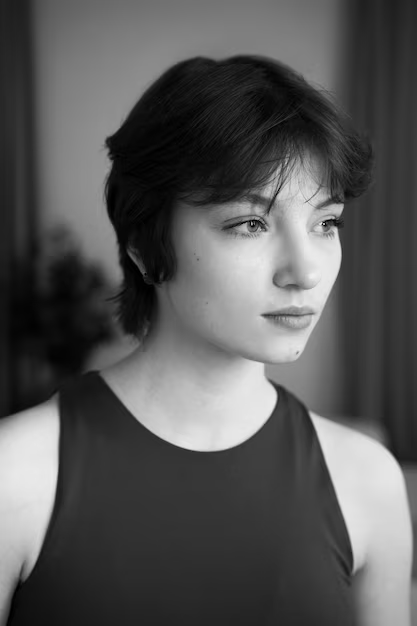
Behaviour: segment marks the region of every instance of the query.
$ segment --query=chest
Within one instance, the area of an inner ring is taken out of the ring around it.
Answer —
[[[262,446],[265,457],[253,454],[230,463],[213,457],[175,463],[157,448],[143,449],[138,462],[124,441],[124,455],[115,455],[113,445],[94,455],[94,463],[89,453],[78,457],[70,498],[62,497],[59,523],[54,526],[53,543],[45,546],[42,568],[37,568],[30,587],[21,589],[21,605],[31,607],[35,622],[42,607],[47,607],[49,617],[41,623],[77,624],[77,600],[82,599],[84,615],[91,615],[90,623],[114,624],[121,621],[127,626],[138,622],[161,624],[181,615],[181,624],[286,624],[316,623],[325,626],[350,624],[350,595],[345,572],[327,532],[336,530],[324,525],[320,510],[310,496],[310,485],[306,471],[300,472],[304,480],[299,480],[297,459],[294,454],[273,456]],[[294,464],[289,472],[284,472],[292,458]]]
[[[348,453],[344,441],[343,432],[338,430],[337,424],[332,424],[330,428],[328,422],[322,418],[311,417],[315,427],[334,489],[352,547],[354,566],[354,574],[364,565],[366,548],[366,514],[361,496],[359,472],[351,471],[347,473],[346,469],[349,465]],[[41,553],[53,510],[55,502],[59,460],[55,452],[56,442],[52,442],[49,457],[50,463],[44,466],[49,467],[48,474],[45,478],[45,493],[41,501],[34,506],[31,515],[26,517],[30,522],[30,532],[31,540],[27,558],[23,570],[23,579],[27,578],[34,568]]]

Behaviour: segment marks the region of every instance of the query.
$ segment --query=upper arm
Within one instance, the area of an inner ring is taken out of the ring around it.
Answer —
[[[45,508],[43,504],[45,495],[49,487],[47,466],[51,466],[46,453],[56,433],[53,400],[28,410],[0,420],[0,626],[5,626],[9,614],[11,601],[16,587],[22,578],[23,570],[36,533],[39,529],[40,512]]]
[[[364,566],[355,576],[353,582],[353,590],[358,619],[358,626],[411,626],[410,606],[412,557],[413,539],[411,518],[404,476],[400,466],[394,456],[381,444],[370,441],[365,470],[363,477],[366,486],[368,519],[367,523],[369,530],[367,542],[367,552]]]

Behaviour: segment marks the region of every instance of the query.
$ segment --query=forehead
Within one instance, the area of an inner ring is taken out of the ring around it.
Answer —
[[[262,195],[272,200],[277,190],[276,198],[279,204],[288,203],[295,199],[309,202],[314,200],[319,201],[329,197],[330,193],[325,182],[326,176],[326,169],[321,160],[310,155],[306,155],[302,162],[298,161],[291,164],[283,180],[282,179],[282,170],[279,168],[275,171],[268,183],[262,189]]]
[[[315,209],[320,209],[339,202],[332,198],[330,191],[325,182],[326,170],[318,159],[307,158],[301,162],[292,163],[284,176],[280,167],[276,170],[264,186],[251,190],[245,191],[237,200],[229,202],[226,206],[236,207],[245,204],[261,209],[263,213],[276,213],[291,210],[295,207],[300,210],[304,207]],[[209,212],[220,213],[225,205],[214,205],[209,207]]]

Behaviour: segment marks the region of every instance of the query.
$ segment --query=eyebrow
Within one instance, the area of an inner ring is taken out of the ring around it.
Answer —
[[[248,193],[243,196],[242,200],[248,202],[253,205],[262,205],[267,211],[271,201],[268,197],[255,193]],[[332,197],[328,197],[314,206],[314,210],[320,210],[332,205],[337,204],[343,204],[342,200]]]

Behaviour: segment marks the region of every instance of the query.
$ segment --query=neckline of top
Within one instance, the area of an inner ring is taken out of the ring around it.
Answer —
[[[251,444],[257,439],[274,420],[278,413],[282,411],[284,403],[285,389],[277,383],[269,379],[268,380],[273,386],[277,393],[276,401],[273,409],[266,419],[257,430],[244,440],[226,448],[211,450],[197,450],[181,446],[164,438],[151,430],[132,413],[115,391],[101,375],[99,370],[92,370],[86,374],[95,379],[106,393],[113,403],[130,421],[134,420],[135,424],[146,431],[158,444],[183,453],[191,455],[210,456],[220,456],[234,453],[239,451]]]

